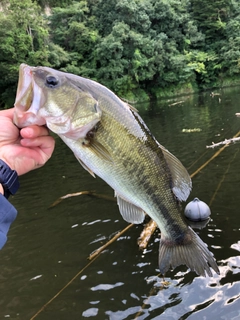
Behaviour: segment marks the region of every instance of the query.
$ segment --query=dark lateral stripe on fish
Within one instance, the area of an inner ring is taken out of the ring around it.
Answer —
[[[172,189],[173,185],[173,182],[171,178],[171,173],[169,168],[168,163],[167,163],[162,150],[156,143],[156,139],[155,138],[152,134],[148,128],[137,113],[132,110],[131,111],[138,124],[141,128],[142,131],[144,132],[147,139],[144,143],[146,147],[148,147],[156,153],[156,155],[158,158],[159,163],[157,163],[155,164],[160,166],[160,165],[164,167],[165,174],[168,175],[170,189]],[[160,158],[160,162],[159,160]]]

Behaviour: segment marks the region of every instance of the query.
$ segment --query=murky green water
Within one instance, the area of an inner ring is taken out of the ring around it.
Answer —
[[[134,226],[110,246],[94,261],[87,267],[89,254],[106,242],[116,233],[126,227],[127,223],[122,219],[114,202],[84,196],[68,199],[51,209],[47,208],[59,197],[69,193],[87,190],[91,190],[111,196],[114,192],[99,178],[94,179],[80,166],[70,150],[57,138],[57,145],[53,157],[45,167],[21,177],[21,188],[12,201],[20,212],[10,231],[8,243],[0,253],[0,319],[29,319],[48,320],[57,319],[61,320],[90,318],[99,319],[158,319],[162,320],[181,319],[240,319],[240,199],[239,195],[240,181],[240,143],[228,147],[193,178],[193,190],[188,200],[197,197],[211,205],[211,222],[203,229],[198,231],[203,241],[207,243],[217,259],[221,274],[210,278],[199,277],[182,266],[167,274],[165,280],[169,282],[164,286],[158,275],[158,247],[159,243],[158,230],[153,236],[147,249],[142,253],[136,243],[143,226]],[[220,96],[211,97],[210,93],[180,98],[184,102],[170,106],[175,100],[161,102],[151,105],[141,104],[137,106],[143,118],[158,140],[181,160],[192,174],[219,149],[206,149],[206,145],[233,137],[240,129],[240,118],[235,118],[235,112],[240,112],[240,88],[220,90]],[[181,130],[199,128],[199,132],[186,133]],[[64,289],[74,276],[76,278]]]

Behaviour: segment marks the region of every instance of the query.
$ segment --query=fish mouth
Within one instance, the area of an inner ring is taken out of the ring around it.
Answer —
[[[35,124],[36,125],[45,125],[46,121],[39,114],[40,108],[44,105],[45,101],[44,96],[42,90],[36,83],[33,78],[35,67],[31,67],[25,64],[21,64],[19,70],[19,78],[16,97],[14,105],[15,109],[14,116],[13,120],[16,125],[21,128],[31,125]]]

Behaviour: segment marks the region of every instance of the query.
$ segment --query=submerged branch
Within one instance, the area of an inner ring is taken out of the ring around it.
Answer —
[[[222,147],[217,151],[216,151],[214,155],[201,166],[193,173],[189,176],[192,178],[197,174],[204,168],[214,159],[229,145],[226,144]],[[235,138],[239,136],[240,135],[240,131],[238,131],[238,133],[232,138]]]
[[[234,137],[229,139],[225,139],[225,140],[218,143],[216,143],[212,142],[212,145],[206,146],[206,148],[213,148],[217,147],[221,145],[229,145],[230,143],[234,143],[240,141],[240,138],[238,137],[239,135],[239,131]],[[234,114],[238,117],[240,117],[240,113],[236,113]]]
[[[183,101],[178,101],[168,105],[169,106],[175,106],[175,105],[184,103],[186,101],[181,100]]]
[[[97,198],[103,199],[116,202],[115,198],[104,194],[99,194],[93,191],[82,191],[80,192],[68,194],[57,199],[49,208],[51,208],[55,206],[61,202],[61,201],[66,199],[69,198],[77,196],[86,195],[91,196]]]
[[[116,240],[124,233],[134,225],[135,224],[129,224],[129,225],[119,232],[111,239],[105,244],[96,250],[91,254],[89,255],[88,259],[91,260],[97,256],[98,255],[112,243]]]
[[[73,197],[85,195],[107,200],[116,202],[116,198],[103,194],[99,194],[93,191],[80,191],[82,192],[70,193],[72,194],[67,194],[57,199],[49,208],[55,207],[58,204],[64,200]],[[157,227],[157,224],[151,219],[145,226],[138,240],[138,244],[140,249],[142,250],[146,248],[151,237]],[[111,240],[101,247],[97,249],[94,253],[90,255],[88,259],[90,260],[92,259],[101,252],[109,245],[113,242],[126,231],[131,227],[134,225],[132,224],[128,224],[130,225],[123,230],[115,235]]]
[[[151,219],[145,226],[138,240],[138,244],[140,249],[145,249],[147,246],[150,239],[157,227],[157,224]],[[104,194],[99,194],[93,191],[82,191],[80,192],[74,193],[63,196],[56,200],[50,207],[50,208],[55,206],[63,200],[68,198],[77,196],[86,195],[107,200],[112,201],[116,201],[114,197],[108,196]],[[195,172],[191,174],[191,178],[192,178],[200,171],[210,162],[220,154],[227,146],[231,141],[236,141],[240,140],[240,138],[236,138],[240,135],[240,131],[231,139],[225,140],[224,146],[219,150],[207,161],[199,168]],[[126,231],[134,225],[130,223],[127,227],[120,232],[115,235],[111,240],[104,245],[98,249],[92,254],[89,257],[90,261],[92,259],[105,249],[107,246],[113,242]],[[214,145],[217,145],[215,146],[222,144],[220,143]]]
[[[143,231],[142,231],[138,240],[138,244],[140,249],[142,249],[142,250],[146,248],[150,239],[157,227],[157,226],[156,222],[151,219],[144,227]]]
[[[212,145],[206,146],[206,148],[213,148],[223,145],[227,145],[231,143],[236,143],[234,142],[240,141],[240,138],[238,137],[234,138],[226,139],[225,140],[218,143],[216,143],[212,142]]]

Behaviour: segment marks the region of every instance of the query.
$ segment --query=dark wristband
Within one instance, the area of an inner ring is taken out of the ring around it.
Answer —
[[[0,182],[2,185],[4,192],[4,197],[7,198],[11,195],[14,195],[17,191],[19,189],[19,185],[18,176],[16,171],[11,169],[4,161],[0,159]]]

